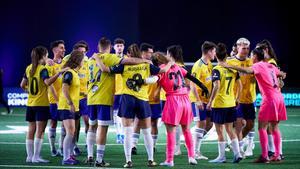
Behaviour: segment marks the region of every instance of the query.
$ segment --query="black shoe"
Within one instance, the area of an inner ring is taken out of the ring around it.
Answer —
[[[286,159],[284,158],[286,157],[282,154],[280,154],[281,161],[282,160]]]
[[[135,147],[133,147],[131,153],[133,155],[137,155],[137,148]]]
[[[101,163],[97,161],[95,161],[95,165],[93,166],[98,167],[106,167],[110,166],[110,163],[106,163],[103,159]]]
[[[133,166],[131,161],[129,161],[125,163],[123,167],[126,168],[132,168]]]
[[[269,158],[273,156],[274,154],[274,152],[270,151],[268,151],[268,156]]]
[[[158,165],[157,163],[151,160],[148,160],[148,162],[147,166],[150,167],[154,167]]]
[[[94,165],[94,161],[93,157],[89,157],[84,161],[85,164],[89,164],[91,167],[93,163]]]

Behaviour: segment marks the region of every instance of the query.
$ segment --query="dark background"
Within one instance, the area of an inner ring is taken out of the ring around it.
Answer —
[[[4,69],[4,87],[13,87],[18,86],[26,67],[30,62],[30,53],[32,48],[38,45],[43,45],[49,48],[50,41],[62,39],[66,42],[67,54],[71,51],[73,44],[82,39],[87,41],[91,47],[88,56],[97,51],[96,46],[100,37],[105,36],[113,40],[118,37],[126,39],[126,46],[132,43],[148,42],[154,44],[156,50],[165,51],[167,46],[174,44],[181,44],[184,50],[184,61],[189,62],[195,62],[201,55],[201,44],[206,40],[216,42],[224,42],[228,47],[229,53],[233,43],[240,37],[247,37],[251,42],[251,49],[255,47],[255,44],[264,39],[270,39],[277,54],[281,68],[289,74],[285,82],[287,87],[299,87],[299,79],[297,71],[299,53],[297,49],[299,45],[297,37],[299,34],[297,24],[299,24],[298,11],[295,5],[287,2],[265,1],[254,0],[250,1],[186,1],[125,0],[95,1],[85,1],[42,0],[38,1],[0,1],[0,12],[0,67]],[[51,50],[48,57],[52,58]]]

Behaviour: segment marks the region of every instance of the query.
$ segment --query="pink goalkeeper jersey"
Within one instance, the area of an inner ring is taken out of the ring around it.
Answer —
[[[261,93],[263,98],[267,98],[265,97],[271,98],[278,97],[276,96],[281,95],[279,88],[279,84],[278,81],[277,76],[280,72],[278,68],[271,64],[266,62],[260,61],[262,62],[260,62],[253,64],[252,69],[254,70],[254,74],[259,86],[259,89]]]
[[[181,67],[176,64],[174,64],[168,71],[159,75],[159,82],[163,89],[165,90],[167,96],[168,95],[180,95],[189,94],[188,89],[186,86],[185,80],[184,77],[186,76],[187,72],[184,68]],[[159,67],[163,67],[166,65],[162,65]]]

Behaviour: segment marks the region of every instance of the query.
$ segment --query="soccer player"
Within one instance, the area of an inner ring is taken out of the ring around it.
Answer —
[[[212,127],[211,118],[211,111],[206,109],[206,106],[208,102],[209,98],[205,96],[203,90],[202,92],[201,88],[197,87],[192,83],[191,84],[191,93],[192,95],[193,93],[196,98],[194,116],[194,121],[196,121],[196,127],[194,135],[195,154],[195,158],[198,159],[203,159],[207,160],[208,158],[202,155],[200,149],[203,137],[206,132]],[[212,79],[211,81],[212,67],[211,60],[213,60],[216,54],[216,45],[212,42],[206,41],[201,45],[202,54],[201,58],[197,61],[195,63],[192,69],[192,75],[200,81],[206,86],[209,91],[211,91],[212,87]]]
[[[117,137],[116,140],[117,143],[122,144],[124,143],[124,133],[122,125],[121,118],[117,115],[120,107],[120,102],[122,94],[122,87],[123,89],[122,83],[119,83],[122,81],[122,77],[120,74],[116,74],[115,77],[115,93],[113,106],[114,122],[115,124]],[[121,58],[128,57],[124,54],[125,42],[124,40],[120,38],[116,38],[114,41],[114,46],[113,46],[115,53],[116,54]]]
[[[218,138],[218,144],[219,154],[217,158],[208,162],[215,163],[222,163],[226,162],[225,149],[225,144],[223,132],[225,126],[226,131],[230,137],[233,151],[234,154],[233,163],[238,163],[242,158],[240,153],[238,140],[236,134],[233,130],[233,123],[236,117],[236,103],[234,91],[234,87],[235,83],[237,83],[241,86],[239,78],[238,72],[231,70],[220,65],[221,63],[226,62],[227,53],[225,44],[219,43],[217,47],[216,56],[218,61],[218,65],[213,68],[212,75],[213,89],[208,103],[207,104],[207,110],[212,109],[211,119],[214,123],[217,132]]]
[[[165,105],[163,109],[162,116],[162,120],[165,124],[167,132],[166,158],[167,159],[163,162],[159,165],[173,167],[174,165],[174,161],[175,135],[176,126],[180,124],[185,138],[186,145],[188,152],[188,160],[189,164],[194,165],[198,164],[194,157],[194,151],[192,137],[189,127],[193,117],[191,108],[191,104],[189,100],[188,91],[184,78],[188,79],[195,83],[205,91],[204,93],[208,95],[208,91],[206,87],[183,68],[175,64],[165,73],[158,75],[159,83],[166,92],[166,100]],[[181,46],[177,45],[172,46],[168,47],[166,57],[170,62],[183,63],[182,50]],[[165,64],[160,67],[164,68]]]
[[[48,94],[50,106],[50,110],[51,118],[48,134],[48,138],[51,152],[51,156],[63,155],[62,154],[62,147],[63,139],[65,135],[65,130],[63,126],[63,124],[61,128],[60,145],[59,143],[60,150],[58,153],[55,146],[56,135],[57,121],[61,120],[60,118],[59,120],[59,115],[57,110],[57,106],[61,89],[62,83],[62,76],[59,76],[55,82],[48,88]],[[49,71],[49,76],[53,76],[54,75],[61,70],[62,65],[62,60],[65,54],[65,44],[63,40],[58,40],[51,43],[50,47],[53,53],[53,57],[52,62],[50,65],[48,62],[46,66]]]
[[[134,123],[134,131],[132,137],[133,137],[132,140],[133,141],[132,146],[133,144],[132,149],[131,151],[133,155],[136,155],[137,153],[137,146],[140,134],[140,126],[138,118],[135,118]],[[144,59],[151,60],[152,55],[154,50],[154,46],[150,44],[146,43],[142,43],[140,46],[141,56]],[[156,133],[154,137],[153,135],[155,134],[152,134],[152,138],[155,138],[155,140],[153,140],[153,143],[156,142],[157,138],[157,126],[152,129],[151,133]],[[156,112],[153,114],[159,114],[159,109],[157,105],[158,104],[150,106],[152,110]],[[156,90],[157,86],[154,84],[149,86],[149,90],[148,92],[153,92]],[[158,115],[154,115],[153,121],[151,117],[151,123],[152,124],[152,122],[155,123],[154,121],[156,121],[156,124],[157,124],[157,119],[160,117],[154,117]],[[152,98],[150,93],[149,94],[149,103],[155,103],[155,101],[153,101],[153,96]],[[153,126],[155,126],[155,124],[154,123]],[[151,116],[152,117],[152,113]]]
[[[28,99],[26,115],[26,119],[29,123],[28,126],[28,130],[26,138],[26,150],[27,154],[26,163],[46,163],[50,161],[41,158],[40,154],[42,146],[45,127],[46,127],[48,119],[50,118],[49,106],[49,102],[47,92],[47,86],[51,85],[58,77],[63,71],[63,70],[54,75],[50,78],[48,71],[44,65],[48,56],[48,52],[46,48],[42,46],[38,46],[32,49],[31,56],[31,64],[27,67],[23,78],[20,85],[23,90],[28,91]]]
[[[238,104],[237,109],[237,118],[235,124],[235,129],[239,142],[240,152],[243,157],[248,156],[252,156],[253,154],[252,148],[254,143],[254,137],[255,133],[254,131],[255,113],[255,108],[254,103],[256,99],[256,83],[254,75],[242,73],[240,73],[240,79],[242,84],[242,88],[240,93],[235,93],[240,98],[237,100]],[[241,38],[236,41],[237,49],[237,54],[234,58],[226,60],[228,64],[238,66],[245,67],[249,67],[253,65],[252,60],[247,56],[249,55],[250,41],[245,38]],[[244,144],[243,138],[248,135],[248,145],[246,151],[243,150]]]
[[[75,136],[76,140],[73,152],[71,153],[77,156],[81,154],[81,152],[78,146],[77,145],[79,139],[80,131],[80,118],[82,115],[85,126],[85,132],[86,134],[89,126],[88,121],[87,98],[87,92],[88,72],[88,58],[86,54],[89,48],[88,43],[82,40],[76,43],[73,47],[73,51],[78,51],[83,53],[84,54],[83,63],[78,72],[78,73],[80,80],[80,95],[79,114],[76,114],[75,119]],[[68,55],[64,57],[63,62],[67,62],[71,55]]]
[[[280,140],[281,134],[278,126],[280,121],[287,120],[286,108],[284,103],[284,99],[280,91],[279,85],[277,77],[281,77],[285,78],[286,74],[284,72],[280,72],[277,67],[269,63],[264,61],[265,59],[264,55],[262,50],[258,49],[254,49],[252,57],[253,62],[253,66],[248,68],[229,65],[224,64],[223,66],[240,71],[245,73],[254,74],[258,84],[260,91],[262,95],[262,104],[260,108],[258,117],[259,125],[258,124],[260,144],[262,151],[262,155],[254,162],[259,163],[269,163],[270,160],[273,161],[280,161]],[[275,152],[271,159],[268,158],[268,137],[266,129],[269,123],[271,126],[271,132],[273,136],[275,148]]]
[[[257,44],[256,47],[257,48],[262,49],[264,53],[265,60],[269,63],[273,64],[275,66],[280,69],[280,68],[277,63],[277,57],[273,48],[269,40],[264,39],[264,40]],[[268,153],[270,158],[273,154],[274,155],[275,150],[274,147],[274,143],[271,131],[269,126],[267,130],[268,134]],[[284,83],[281,77],[278,78],[279,86],[281,89],[284,85]],[[284,158],[282,151],[282,139],[281,137],[280,146],[280,155],[283,160]]]
[[[110,54],[111,47],[111,43],[109,39],[102,37],[98,43],[99,53],[94,55],[89,61],[89,73],[88,96],[89,115],[90,121],[90,126],[87,138],[88,146],[88,161],[93,161],[93,154],[92,154],[95,134],[92,129],[98,121],[97,134],[96,138],[97,146],[97,155],[95,163],[95,167],[106,167],[110,165],[103,160],[107,135],[108,127],[113,124],[113,114],[112,109],[113,99],[115,84],[115,76],[110,74],[106,72],[102,72],[99,67],[95,59],[101,59],[105,66],[111,67],[120,64],[137,64],[149,61],[137,58],[121,58],[114,54]]]
[[[122,117],[122,121],[124,128],[125,137],[124,144],[124,149],[126,161],[124,168],[132,168],[131,152],[132,142],[133,126],[134,118],[137,117],[144,136],[144,143],[147,151],[148,157],[148,166],[152,167],[157,165],[153,158],[153,141],[151,135],[151,111],[150,106],[148,102],[149,97],[148,94],[148,85],[144,85],[144,80],[151,75],[155,75],[166,71],[170,68],[172,63],[170,62],[165,68],[161,69],[153,65],[148,63],[144,63],[135,65],[119,65],[112,67],[106,67],[100,60],[96,61],[99,63],[101,68],[103,72],[117,73],[121,73],[123,81],[122,82],[124,87],[122,92],[121,105],[120,110],[118,115]],[[142,58],[140,50],[136,44],[133,44],[128,47],[128,56],[131,58]]]
[[[76,132],[75,121],[75,116],[79,116],[79,111],[80,89],[80,79],[78,73],[80,68],[82,67],[83,63],[84,54],[79,51],[72,51],[70,58],[66,62],[63,67],[64,68],[69,67],[70,69],[63,74],[62,87],[61,93],[59,97],[58,110],[63,121],[64,126],[66,130],[66,135],[64,139],[63,146],[63,158],[62,165],[74,165],[80,162],[74,158],[71,154],[75,145],[75,136]]]

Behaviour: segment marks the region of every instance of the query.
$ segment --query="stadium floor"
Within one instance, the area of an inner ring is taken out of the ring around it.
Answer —
[[[25,132],[27,129],[27,124],[24,119],[25,109],[23,108],[15,108],[12,115],[0,115],[0,168],[83,168],[92,168],[83,163],[83,162],[86,157],[85,142],[85,136],[82,131],[81,134],[79,146],[83,153],[78,158],[78,160],[83,161],[78,165],[74,166],[61,166],[61,157],[51,157],[47,137],[45,136],[44,142],[41,154],[45,159],[49,159],[51,163],[45,164],[26,164],[25,161],[26,154],[25,145]],[[226,152],[227,163],[221,164],[211,164],[204,160],[198,160],[198,165],[194,166],[188,165],[186,148],[181,144],[182,155],[175,157],[175,165],[174,169],[205,168],[221,168],[225,169],[229,168],[254,169],[262,168],[267,169],[275,168],[286,169],[300,169],[300,118],[300,108],[288,108],[288,120],[280,124],[280,128],[282,133],[283,143],[283,152],[285,156],[285,160],[281,163],[261,164],[256,164],[251,162],[258,157],[260,153],[260,148],[257,133],[255,137],[255,142],[256,146],[254,150],[254,156],[246,159],[237,164],[232,164],[232,152]],[[112,163],[110,168],[122,168],[125,161],[123,146],[115,143],[115,133],[114,127],[110,127],[105,156],[105,161]],[[142,169],[147,168],[147,157],[145,149],[143,145],[143,139],[141,135],[139,142],[138,153],[139,154],[132,157],[134,168]],[[162,125],[159,130],[159,138],[157,148],[158,151],[155,154],[155,161],[159,163],[165,159],[165,129]],[[214,159],[218,155],[217,142],[216,141],[205,141],[201,147],[202,153],[210,159]],[[0,107],[0,112],[4,111],[4,109]],[[158,168],[167,168],[165,167],[155,167]]]

